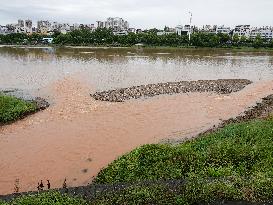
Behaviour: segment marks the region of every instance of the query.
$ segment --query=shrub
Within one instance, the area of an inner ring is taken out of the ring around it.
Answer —
[[[33,112],[37,109],[37,106],[33,103],[27,102],[23,100],[15,98],[15,97],[8,96],[2,95],[0,93],[0,124],[2,123],[6,123],[17,120],[17,119],[22,117],[27,114]]]

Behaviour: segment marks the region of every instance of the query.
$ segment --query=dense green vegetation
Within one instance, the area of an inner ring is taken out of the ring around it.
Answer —
[[[12,201],[7,203],[3,202],[0,201],[0,205],[86,205],[87,203],[82,199],[73,197],[69,197],[69,196],[65,194],[61,194],[58,192],[46,192],[39,194],[26,196],[18,198]]]
[[[123,46],[132,46],[139,43],[142,43],[147,46],[160,46],[183,47],[191,46],[202,47],[253,47],[257,48],[262,47],[266,47],[273,48],[273,41],[268,42],[264,40],[259,36],[253,40],[244,38],[240,38],[237,36],[232,37],[228,35],[224,34],[217,34],[195,33],[193,34],[190,43],[187,35],[180,36],[173,34],[159,36],[153,30],[138,34],[130,33],[126,36],[115,36],[111,30],[103,29],[97,29],[94,33],[87,30],[78,30],[65,34],[58,35],[54,40],[54,43],[60,45],[100,45]]]
[[[105,29],[98,29],[92,33],[90,30],[82,29],[81,30],[77,30],[64,34],[56,33],[50,36],[54,38],[54,45],[81,45],[85,46],[89,45],[94,46],[132,46],[139,43],[142,43],[147,46],[159,46],[182,47],[187,47],[191,46],[198,47],[217,47],[230,48],[247,47],[262,48],[273,48],[273,41],[267,41],[263,39],[259,36],[255,39],[248,39],[244,37],[240,38],[236,35],[232,37],[226,34],[215,34],[201,33],[197,32],[193,34],[190,43],[187,35],[178,36],[177,34],[172,34],[159,36],[156,34],[157,30],[155,29],[149,30],[142,33],[137,34],[131,33],[125,36],[119,36],[115,35],[111,30]],[[10,34],[8,35],[0,35],[0,44],[37,44],[42,43],[42,36],[35,34],[31,35],[21,34]]]
[[[29,35],[22,33],[11,33],[13,34],[4,35],[0,35],[0,44],[15,45],[34,45],[41,44],[43,43],[42,39],[44,38],[42,37],[47,37],[49,36],[45,36],[35,33],[31,35]]]
[[[95,181],[97,183],[114,184],[112,183],[125,183],[132,184],[128,187],[114,192],[108,191],[96,194],[94,200],[88,202],[78,198],[70,198],[69,196],[54,192],[43,193],[39,195],[27,196],[5,204],[0,202],[1,205],[21,205],[56,204],[60,205],[67,204],[173,204],[206,204],[218,202],[223,200],[259,202],[260,201],[266,201],[273,198],[273,117],[265,120],[257,120],[249,122],[229,125],[218,131],[179,145],[168,145],[164,144],[144,145],[121,157],[112,163],[106,168],[100,172]]]
[[[34,112],[37,108],[37,106],[33,103],[27,102],[23,100],[15,98],[15,97],[8,96],[2,95],[0,92],[0,124],[6,123],[17,120],[18,119],[29,113]]]

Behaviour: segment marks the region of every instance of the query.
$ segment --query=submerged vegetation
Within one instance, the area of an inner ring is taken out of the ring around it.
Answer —
[[[258,36],[254,39],[249,39],[244,37],[240,37],[236,35],[232,36],[227,34],[214,34],[197,32],[192,35],[191,41],[190,42],[187,35],[180,36],[176,34],[171,34],[158,36],[156,28],[138,34],[132,33],[122,36],[115,35],[111,30],[102,28],[104,29],[97,29],[93,32],[86,29],[81,29],[70,32],[66,34],[55,33],[50,37],[54,38],[53,44],[60,45],[103,46],[132,46],[136,44],[141,43],[147,46],[158,46],[181,47],[209,47],[232,48],[250,47],[259,48],[273,48],[273,40],[265,40]],[[0,35],[0,44],[19,44],[34,45],[43,43],[43,36],[35,33],[31,35],[21,34],[16,34]]]
[[[207,134],[197,139],[177,145],[161,144],[145,145],[132,151],[116,160],[98,174],[94,182],[100,184],[115,184],[116,187],[122,184],[127,184],[122,188],[115,191],[109,191],[98,193],[90,200],[86,201],[79,199],[73,198],[53,192],[46,193],[36,196],[29,196],[17,199],[7,205],[20,204],[34,204],[133,204],[204,204],[220,202],[224,200],[256,202],[267,201],[273,198],[273,118],[261,120],[256,120],[249,122],[231,124],[213,133]],[[92,191],[86,190],[88,194]]]
[[[0,93],[0,125],[2,124],[11,122],[16,120],[28,114],[36,111],[37,109],[37,105],[34,103],[25,101],[11,96],[7,96]]]

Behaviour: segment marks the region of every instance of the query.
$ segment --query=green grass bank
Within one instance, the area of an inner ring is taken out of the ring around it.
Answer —
[[[202,202],[207,203],[221,199],[232,200],[243,200],[252,202],[265,201],[273,198],[273,120],[272,118],[264,120],[256,120],[249,122],[229,125],[219,131],[203,136],[199,138],[176,146],[163,144],[147,145],[138,148],[116,160],[105,169],[100,172],[95,180],[96,183],[106,183],[131,182],[149,180],[168,180],[172,179],[176,180],[181,179],[185,180],[185,185],[178,190],[177,196],[181,200],[186,203],[192,204],[196,202]]]
[[[69,196],[65,194],[61,194],[58,192],[50,191],[52,192],[47,192],[39,194],[35,194],[14,199],[13,201],[8,202],[0,201],[0,205],[83,205],[88,203],[84,200],[80,198],[76,197],[69,197]]]
[[[28,114],[35,112],[38,108],[36,104],[31,102],[27,102],[23,100],[11,96],[7,96],[0,93],[0,125],[1,125],[15,121],[23,117]]]

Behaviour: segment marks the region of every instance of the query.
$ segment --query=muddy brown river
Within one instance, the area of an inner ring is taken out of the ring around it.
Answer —
[[[149,143],[158,143],[167,139],[178,140],[192,137],[224,120],[238,115],[264,97],[273,93],[273,52],[243,52],[230,50],[196,49],[124,49],[86,48],[28,48],[0,47],[0,89],[16,88],[46,99],[51,103],[50,108],[10,125],[0,128],[0,194],[13,193],[15,180],[19,179],[20,191],[28,191],[36,189],[38,181],[49,179],[53,187],[60,187],[66,177],[69,186],[85,185],[90,183],[99,170],[118,157],[141,145]],[[213,93],[192,93],[172,95],[165,95],[147,99],[132,100],[121,103],[112,103],[96,101],[88,94],[98,91],[144,84],[185,80],[214,79],[227,79],[230,78],[245,78],[254,82],[241,91],[227,95],[220,95]]]

